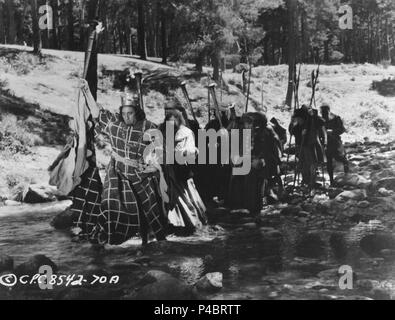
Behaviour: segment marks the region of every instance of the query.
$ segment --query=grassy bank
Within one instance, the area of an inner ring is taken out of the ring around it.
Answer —
[[[29,53],[30,48],[14,46],[0,46],[0,196],[20,183],[36,181],[43,182],[48,181],[47,168],[58,152],[68,134],[67,123],[75,107],[78,79],[82,72],[84,53],[78,52],[43,50],[43,57],[39,58]],[[367,137],[371,140],[386,141],[395,139],[395,92],[371,89],[373,83],[380,83],[395,73],[395,67],[386,68],[372,65],[334,65],[321,67],[319,90],[317,94],[317,105],[328,101],[333,107],[333,111],[343,117],[348,131],[344,139],[348,141],[360,141]],[[290,111],[283,105],[287,86],[287,66],[269,66],[254,67],[251,84],[251,93],[253,101],[250,111],[255,109],[267,111],[269,117],[276,116],[285,127],[289,123]],[[117,55],[99,55],[99,80],[98,103],[111,110],[116,110],[120,104],[120,92],[114,89],[114,74],[127,68],[133,67],[142,69],[146,74],[157,70],[169,70],[178,74],[184,74],[192,67],[188,65],[163,66],[155,61],[144,62],[132,57]],[[204,87],[207,83],[207,78],[203,76],[188,79],[188,87],[192,101],[203,124],[207,118],[206,106],[207,100],[207,91]],[[222,98],[224,102],[236,102],[240,112],[244,109],[245,99],[240,91],[242,75],[228,70],[223,76],[229,86],[229,92],[223,92]],[[157,90],[151,90],[146,97],[147,117],[158,124],[164,117],[163,105],[167,97]],[[301,72],[300,97],[301,103],[306,103],[310,100],[311,90],[308,85],[314,65],[304,65]],[[182,97],[180,90],[175,93]]]

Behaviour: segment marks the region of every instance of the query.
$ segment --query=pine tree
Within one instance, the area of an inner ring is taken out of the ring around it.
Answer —
[[[30,0],[31,2],[31,12],[32,20],[33,40],[33,53],[39,55],[41,54],[42,45],[41,38],[40,27],[39,29],[38,13],[37,0]]]

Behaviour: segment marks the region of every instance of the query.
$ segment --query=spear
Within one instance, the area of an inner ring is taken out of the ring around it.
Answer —
[[[207,85],[208,91],[208,123],[210,123],[211,117],[211,102],[210,93],[210,89],[209,87],[211,82],[211,78],[210,73],[208,73],[208,77],[207,82],[208,80],[208,87]]]
[[[143,75],[141,71],[134,73],[134,76],[136,80],[137,90],[139,98],[140,104],[141,109],[144,110],[144,102],[142,88]]]
[[[194,121],[198,123],[198,121],[195,114],[188,92],[186,86],[186,81],[184,81],[181,83],[181,87],[185,98],[187,102],[188,106],[189,107],[194,120]]]
[[[252,65],[250,61],[250,67],[248,84],[247,97],[245,113],[249,112],[248,111],[248,108],[250,97],[251,82],[252,70]]]
[[[318,83],[319,74],[320,70],[320,64],[319,62],[317,70],[313,70],[312,73],[312,94],[310,102],[310,109],[313,105],[313,101],[315,105],[316,88]],[[315,106],[316,108],[316,105]]]
[[[294,97],[295,99],[294,111],[299,108],[299,87],[300,83],[301,67],[301,63],[299,66],[299,69],[297,77],[296,77],[296,73],[295,76],[296,78],[295,79],[294,89],[295,93]]]
[[[217,99],[215,90],[216,84],[217,83],[211,83],[209,87],[209,92],[210,92],[212,96],[215,109],[219,123],[221,128],[224,128],[221,117],[221,113],[219,107],[219,105]]]

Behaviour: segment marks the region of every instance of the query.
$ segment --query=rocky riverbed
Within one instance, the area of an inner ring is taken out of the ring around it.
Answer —
[[[67,202],[22,206],[14,202],[0,209],[0,274],[34,275],[42,264],[51,266],[58,276],[64,275],[64,284],[54,286],[52,290],[41,290],[37,283],[19,284],[12,287],[0,286],[0,298],[7,299],[23,298],[28,299],[227,299],[308,299],[340,300],[349,299],[392,299],[395,295],[395,168],[395,143],[384,144],[367,142],[346,145],[352,165],[352,173],[346,176],[338,172],[335,187],[309,197],[297,192],[287,197],[284,203],[268,206],[257,217],[243,211],[231,211],[218,207],[210,209],[210,225],[196,235],[186,238],[171,236],[166,243],[153,243],[141,249],[139,239],[133,239],[122,246],[100,249],[87,244],[74,241],[69,231],[59,231],[50,225],[56,215],[68,206]],[[341,266],[349,266],[352,270],[352,289],[342,290],[339,285]],[[63,217],[57,226],[68,222]],[[78,276],[83,276],[86,282],[80,282]],[[56,210],[51,209],[56,204]]]

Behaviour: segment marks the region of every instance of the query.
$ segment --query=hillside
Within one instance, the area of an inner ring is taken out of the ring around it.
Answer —
[[[12,143],[11,157],[7,149],[0,152],[2,158],[0,170],[0,195],[5,194],[5,189],[16,186],[23,181],[30,183],[47,181],[46,168],[56,156],[68,133],[67,121],[75,105],[78,79],[82,72],[84,53],[78,52],[43,50],[43,59],[31,55],[28,47],[0,45],[0,105],[3,136],[16,136],[20,144],[15,147]],[[333,111],[343,117],[348,131],[344,138],[347,142],[362,141],[367,137],[373,141],[387,142],[395,139],[395,110],[395,92],[380,93],[371,89],[372,81],[382,81],[395,73],[395,67],[385,67],[366,64],[367,65],[344,65],[322,66],[321,71],[319,89],[317,93],[317,106],[325,101],[333,105]],[[113,88],[115,73],[131,67],[142,69],[146,74],[161,69],[169,70],[179,75],[191,74],[192,65],[181,65],[165,66],[154,61],[144,62],[133,57],[118,55],[99,55],[99,82],[98,103],[111,110],[117,109],[120,104],[120,92]],[[287,85],[287,65],[254,67],[251,84],[252,99],[257,103],[262,100],[269,117],[277,117],[284,126],[288,125],[291,113],[283,106]],[[200,77],[188,77],[188,87],[191,98],[203,124],[207,120],[207,91],[204,87],[207,83],[207,76]],[[236,102],[241,113],[245,104],[245,97],[240,93],[241,75],[228,70],[223,76],[229,86],[229,92],[223,92],[223,102]],[[157,91],[151,90],[146,97],[147,115],[150,120],[157,123],[163,121],[165,96]],[[308,86],[311,71],[317,66],[304,65],[301,72],[300,97],[301,103],[306,103],[310,100],[311,90]],[[255,103],[257,109],[262,111],[262,106]],[[180,90],[175,93],[182,97]],[[24,145],[30,146],[27,150]]]
[[[395,137],[395,129],[392,125],[395,115],[391,108],[395,103],[395,93],[384,96],[371,89],[372,81],[380,81],[391,77],[395,71],[394,65],[387,68],[368,64],[363,65],[345,65],[321,66],[319,90],[317,94],[317,104],[328,102],[333,106],[333,110],[344,118],[348,129],[346,141],[362,140],[367,136],[372,140],[386,140]],[[9,89],[13,96],[22,99],[27,103],[38,104],[41,109],[68,116],[75,104],[78,79],[82,72],[84,54],[80,52],[45,50],[42,61],[28,53],[29,48],[0,45],[0,81],[2,90]],[[113,89],[113,74],[131,67],[142,69],[147,73],[161,69],[170,69],[182,76],[192,65],[181,65],[170,67],[154,62],[145,62],[129,56],[115,55],[99,55],[99,83],[98,102],[106,108],[115,109],[120,105],[120,92]],[[289,122],[290,112],[283,107],[287,85],[287,65],[278,66],[261,66],[253,69],[251,90],[253,99],[260,102],[262,98],[268,115],[277,117],[285,124]],[[195,108],[201,110],[204,117],[207,100],[207,91],[204,87],[208,79],[204,76],[200,79],[189,79],[188,87]],[[237,102],[242,110],[246,101],[237,88],[241,86],[241,75],[228,70],[223,76],[231,88],[230,94],[223,92],[223,102]],[[146,99],[149,106],[148,117],[155,122],[160,122],[163,115],[163,102],[164,96],[155,91],[151,91]],[[311,65],[304,65],[301,73],[300,98],[301,103],[309,103],[311,90],[307,85],[310,80],[310,73],[317,66]],[[1,104],[5,103],[3,94]]]

